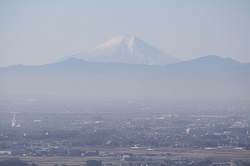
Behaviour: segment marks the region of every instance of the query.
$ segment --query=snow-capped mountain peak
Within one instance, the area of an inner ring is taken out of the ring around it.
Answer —
[[[165,65],[167,64],[179,62],[180,60],[165,53],[151,46],[143,41],[137,37],[133,35],[120,35],[112,38],[103,43],[103,44],[87,49],[81,53],[71,56],[69,57],[73,57],[77,58],[82,59],[89,62],[114,62],[134,64],[160,65]]]
[[[120,44],[126,45],[131,47],[134,43],[134,41],[136,37],[133,35],[118,35],[120,36],[116,36],[110,39],[104,43],[100,45],[93,48],[91,49],[106,49],[117,45]]]

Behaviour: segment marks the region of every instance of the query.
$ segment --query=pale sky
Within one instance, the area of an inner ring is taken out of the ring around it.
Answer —
[[[86,48],[95,46],[111,38],[116,35],[127,34],[133,34],[155,47],[171,55],[183,60],[187,60],[211,54],[223,57],[230,57],[241,62],[250,62],[250,0],[159,0],[0,0],[0,66],[5,66],[17,64],[43,64],[53,62],[66,56],[78,53],[82,51]]]

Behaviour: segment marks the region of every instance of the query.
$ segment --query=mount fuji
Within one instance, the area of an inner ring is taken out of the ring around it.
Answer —
[[[84,60],[88,62],[114,62],[132,64],[158,65],[163,66],[163,65],[172,64],[182,61],[161,51],[148,44],[137,37],[133,35],[119,35],[121,36],[116,36],[108,40],[102,44],[94,47],[92,48],[86,49],[82,52],[78,54],[67,56],[60,61],[65,60],[71,58],[75,58]]]

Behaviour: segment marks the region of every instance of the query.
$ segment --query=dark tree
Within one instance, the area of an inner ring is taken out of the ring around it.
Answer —
[[[100,160],[87,160],[86,162],[86,166],[102,166],[102,161]]]
[[[29,164],[18,159],[10,159],[8,160],[0,161],[0,166],[31,166]]]
[[[196,164],[194,165],[197,166],[210,166],[212,163],[213,162],[208,159],[204,159],[206,160],[203,160],[199,162]]]

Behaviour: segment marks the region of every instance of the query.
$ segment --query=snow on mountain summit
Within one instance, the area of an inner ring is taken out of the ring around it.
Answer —
[[[93,49],[107,49],[111,47],[115,46],[119,44],[123,44],[123,45],[131,47],[132,46],[134,42],[135,36],[131,35],[119,35],[121,36],[116,36],[112,38],[104,43],[96,47],[92,48]]]
[[[164,65],[179,62],[180,60],[165,53],[151,46],[140,39],[133,35],[120,35],[112,38],[102,44],[92,48],[87,49],[84,51],[78,54],[70,56],[71,57],[82,59],[89,62],[114,62],[134,64],[160,65]]]

